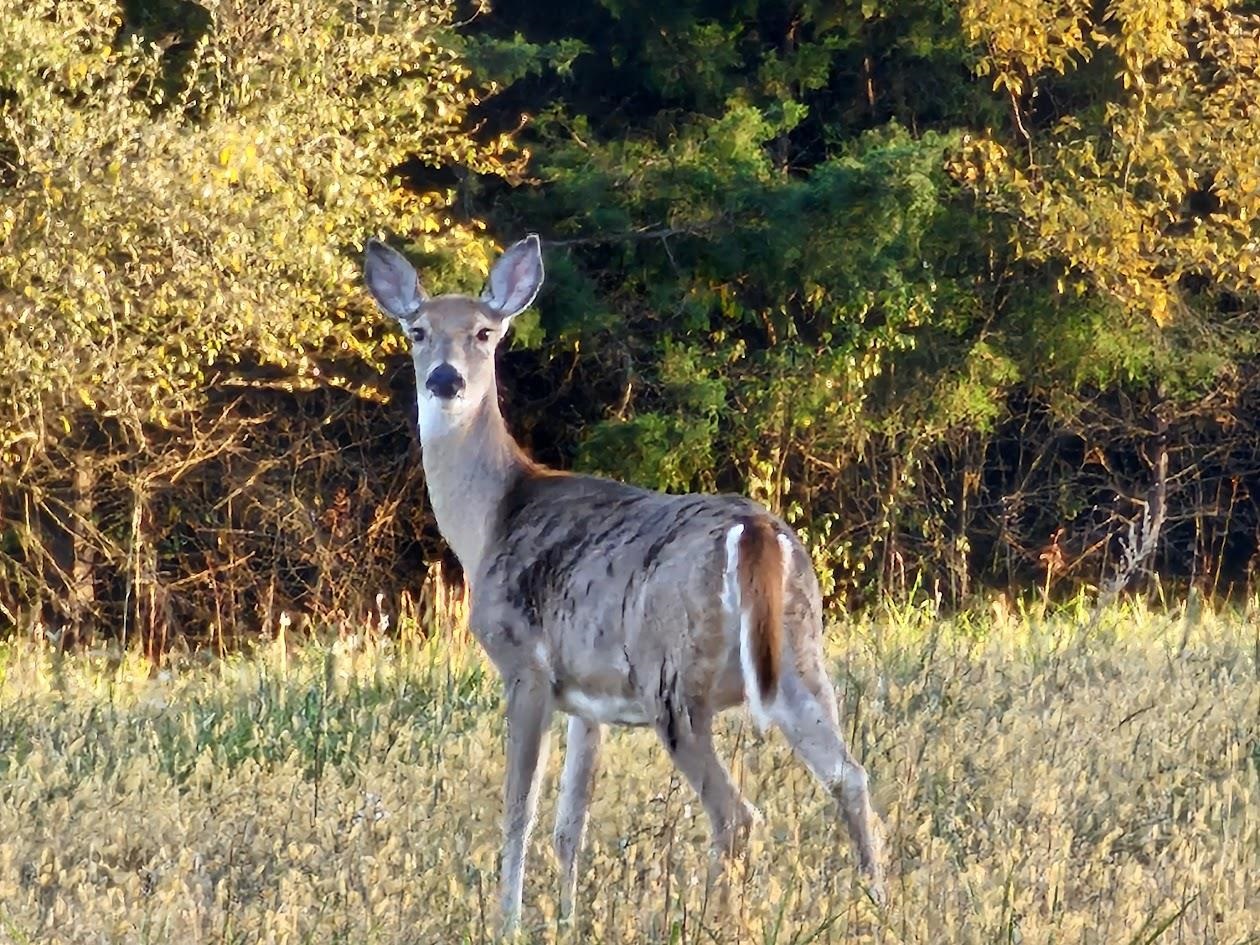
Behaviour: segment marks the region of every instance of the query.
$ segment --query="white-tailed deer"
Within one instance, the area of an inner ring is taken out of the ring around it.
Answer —
[[[572,915],[577,869],[604,724],[651,726],[703,802],[718,859],[737,853],[755,816],[713,748],[712,725],[716,713],[746,701],[759,729],[772,722],[837,801],[873,897],[883,898],[879,823],[870,806],[865,771],[846,749],[823,657],[821,596],[808,554],[788,527],[749,499],[734,496],[662,494],[601,478],[547,470],[528,459],[508,432],[497,401],[495,353],[512,319],[531,304],[544,279],[539,239],[532,235],[508,249],[494,265],[480,299],[456,294],[428,298],[408,260],[378,241],[367,243],[365,283],[383,310],[397,319],[411,341],[418,392],[418,419],[427,489],[440,530],[458,557],[470,584],[470,627],[505,682],[508,735],[501,887],[503,927],[510,933],[519,922],[525,853],[535,816],[550,719],[557,708],[570,716],[554,840],[561,873],[562,915]]]

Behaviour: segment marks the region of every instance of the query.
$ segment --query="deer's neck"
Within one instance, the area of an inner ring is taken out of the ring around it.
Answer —
[[[440,531],[459,559],[467,577],[471,580],[480,567],[495,527],[500,505],[508,488],[533,466],[510,435],[498,407],[496,398],[492,397],[473,408],[468,415],[451,416],[430,400],[421,402],[419,420],[423,463],[428,493]]]

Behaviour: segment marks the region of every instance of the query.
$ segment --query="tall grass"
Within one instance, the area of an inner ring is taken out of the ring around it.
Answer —
[[[832,628],[830,645],[850,741],[869,769],[889,834],[892,903],[880,912],[862,894],[830,804],[778,737],[756,738],[740,713],[728,714],[721,729],[722,752],[765,819],[724,903],[706,890],[705,822],[698,805],[647,731],[614,730],[598,778],[576,927],[556,924],[556,875],[546,844],[561,753],[553,751],[527,889],[526,933],[542,942],[975,942],[1224,943],[1260,941],[1260,642],[1255,612],[1114,607],[1091,625],[1084,608],[1021,611],[997,604],[945,619],[926,607],[895,608]],[[133,653],[60,654],[35,642],[17,640],[0,649],[0,942],[373,943],[482,942],[494,929],[503,727],[497,681],[465,634],[426,640],[406,626],[391,639],[369,628],[347,628],[323,641],[294,645],[282,630],[247,655],[188,659],[159,672]]]

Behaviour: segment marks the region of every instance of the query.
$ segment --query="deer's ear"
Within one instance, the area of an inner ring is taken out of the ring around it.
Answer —
[[[492,267],[485,287],[480,298],[505,320],[512,318],[530,306],[543,283],[544,273],[539,237],[535,234],[531,234],[506,250]]]
[[[364,262],[364,279],[367,287],[382,310],[402,322],[419,309],[427,297],[420,284],[414,268],[401,254],[376,239],[370,239],[365,247]]]

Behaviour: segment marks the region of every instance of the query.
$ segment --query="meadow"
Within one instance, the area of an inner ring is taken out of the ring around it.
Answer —
[[[872,775],[875,803],[886,821],[891,902],[881,911],[864,896],[829,802],[776,735],[758,738],[742,712],[725,716],[720,748],[764,819],[724,901],[706,888],[705,817],[649,732],[615,730],[598,779],[575,926],[560,926],[550,832],[563,731],[558,718],[526,889],[525,938],[532,941],[679,943],[1179,943],[1244,945],[1260,937],[1260,601],[1238,609],[1114,607],[1092,622],[1084,605],[1046,612],[995,604],[945,619],[926,607],[891,608],[832,627],[829,646],[849,739]],[[8,943],[455,943],[493,940],[503,742],[499,687],[473,643],[456,631],[427,639],[412,625],[386,635],[372,627],[345,627],[321,641],[295,643],[282,627],[246,654],[185,654],[158,671],[131,651],[59,652],[29,635],[0,646],[0,941]]]

